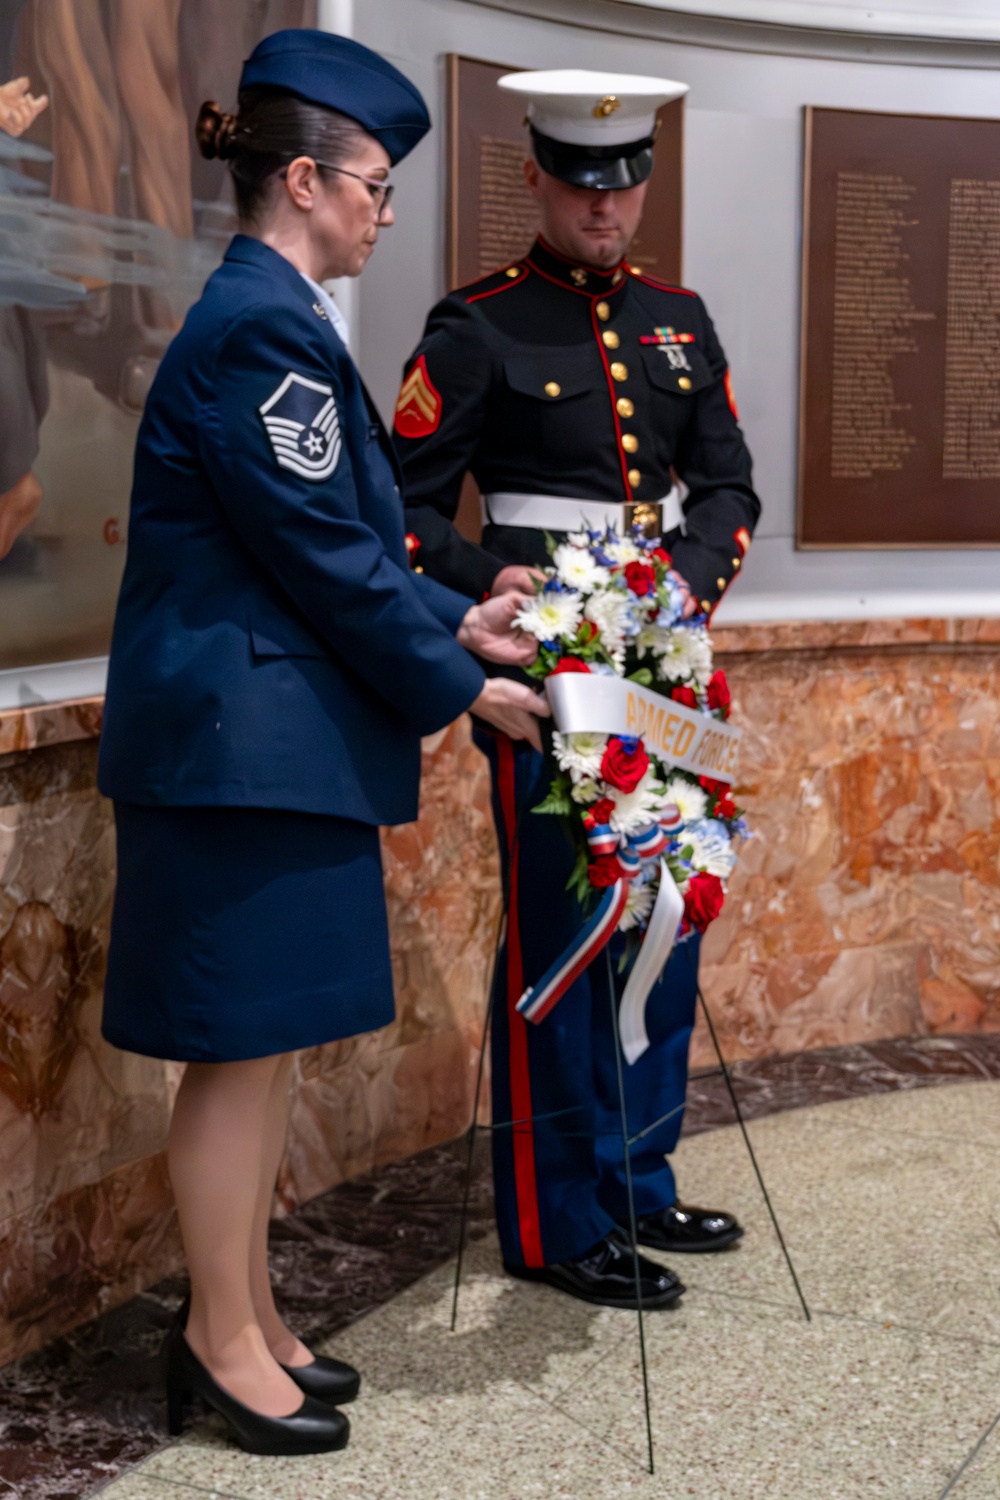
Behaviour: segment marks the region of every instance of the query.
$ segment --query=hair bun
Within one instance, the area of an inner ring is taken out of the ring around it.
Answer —
[[[201,105],[195,125],[195,137],[202,156],[208,159],[226,159],[233,154],[233,144],[238,126],[237,116],[224,112],[215,101],[206,101]]]

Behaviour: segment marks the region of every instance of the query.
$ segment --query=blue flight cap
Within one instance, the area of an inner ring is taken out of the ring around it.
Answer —
[[[312,103],[335,110],[352,118],[385,147],[393,166],[408,154],[430,129],[431,121],[420,91],[394,66],[372,50],[351,39],[327,32],[309,29],[287,29],[273,33],[258,44],[244,64],[239,89],[265,87],[284,90]]]

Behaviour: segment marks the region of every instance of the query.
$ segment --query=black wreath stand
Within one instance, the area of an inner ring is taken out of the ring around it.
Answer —
[[[451,1315],[451,1331],[456,1332],[459,1296],[478,1133],[512,1128],[524,1121],[513,1120],[482,1126],[478,1123],[486,1056],[495,1001],[498,960],[508,918],[510,871],[518,855],[520,827],[524,808],[518,811],[503,883],[503,904],[493,949],[487,1007],[479,1050],[471,1121],[467,1135],[467,1158],[460,1219]],[[623,1154],[629,1212],[629,1239],[634,1261],[638,1340],[641,1366],[648,1472],[656,1473],[643,1307],[638,1262],[639,1249],[631,1165],[631,1148],[681,1110],[683,1106],[630,1134],[626,1100],[625,1076],[619,1030],[610,946],[604,948],[615,1046]],[[696,977],[697,994],[719,1065],[717,1072],[700,1076],[722,1076],[759,1187],[806,1322],[811,1320],[811,1314],[751,1141],[730,1070],[723,1054],[711,1013]],[[549,1118],[531,1115],[530,1119]],[[693,963],[688,949],[688,963]]]

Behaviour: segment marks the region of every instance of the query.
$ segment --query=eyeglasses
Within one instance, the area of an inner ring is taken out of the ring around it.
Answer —
[[[348,176],[363,183],[367,188],[371,196],[376,213],[376,219],[380,221],[391,199],[395,185],[386,181],[372,179],[333,165],[318,158],[313,158],[316,165],[339,174]]]

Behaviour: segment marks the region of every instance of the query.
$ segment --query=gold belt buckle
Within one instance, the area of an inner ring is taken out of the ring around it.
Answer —
[[[627,532],[634,526],[639,526],[646,539],[659,539],[662,535],[662,504],[649,502],[625,503],[625,527]]]

